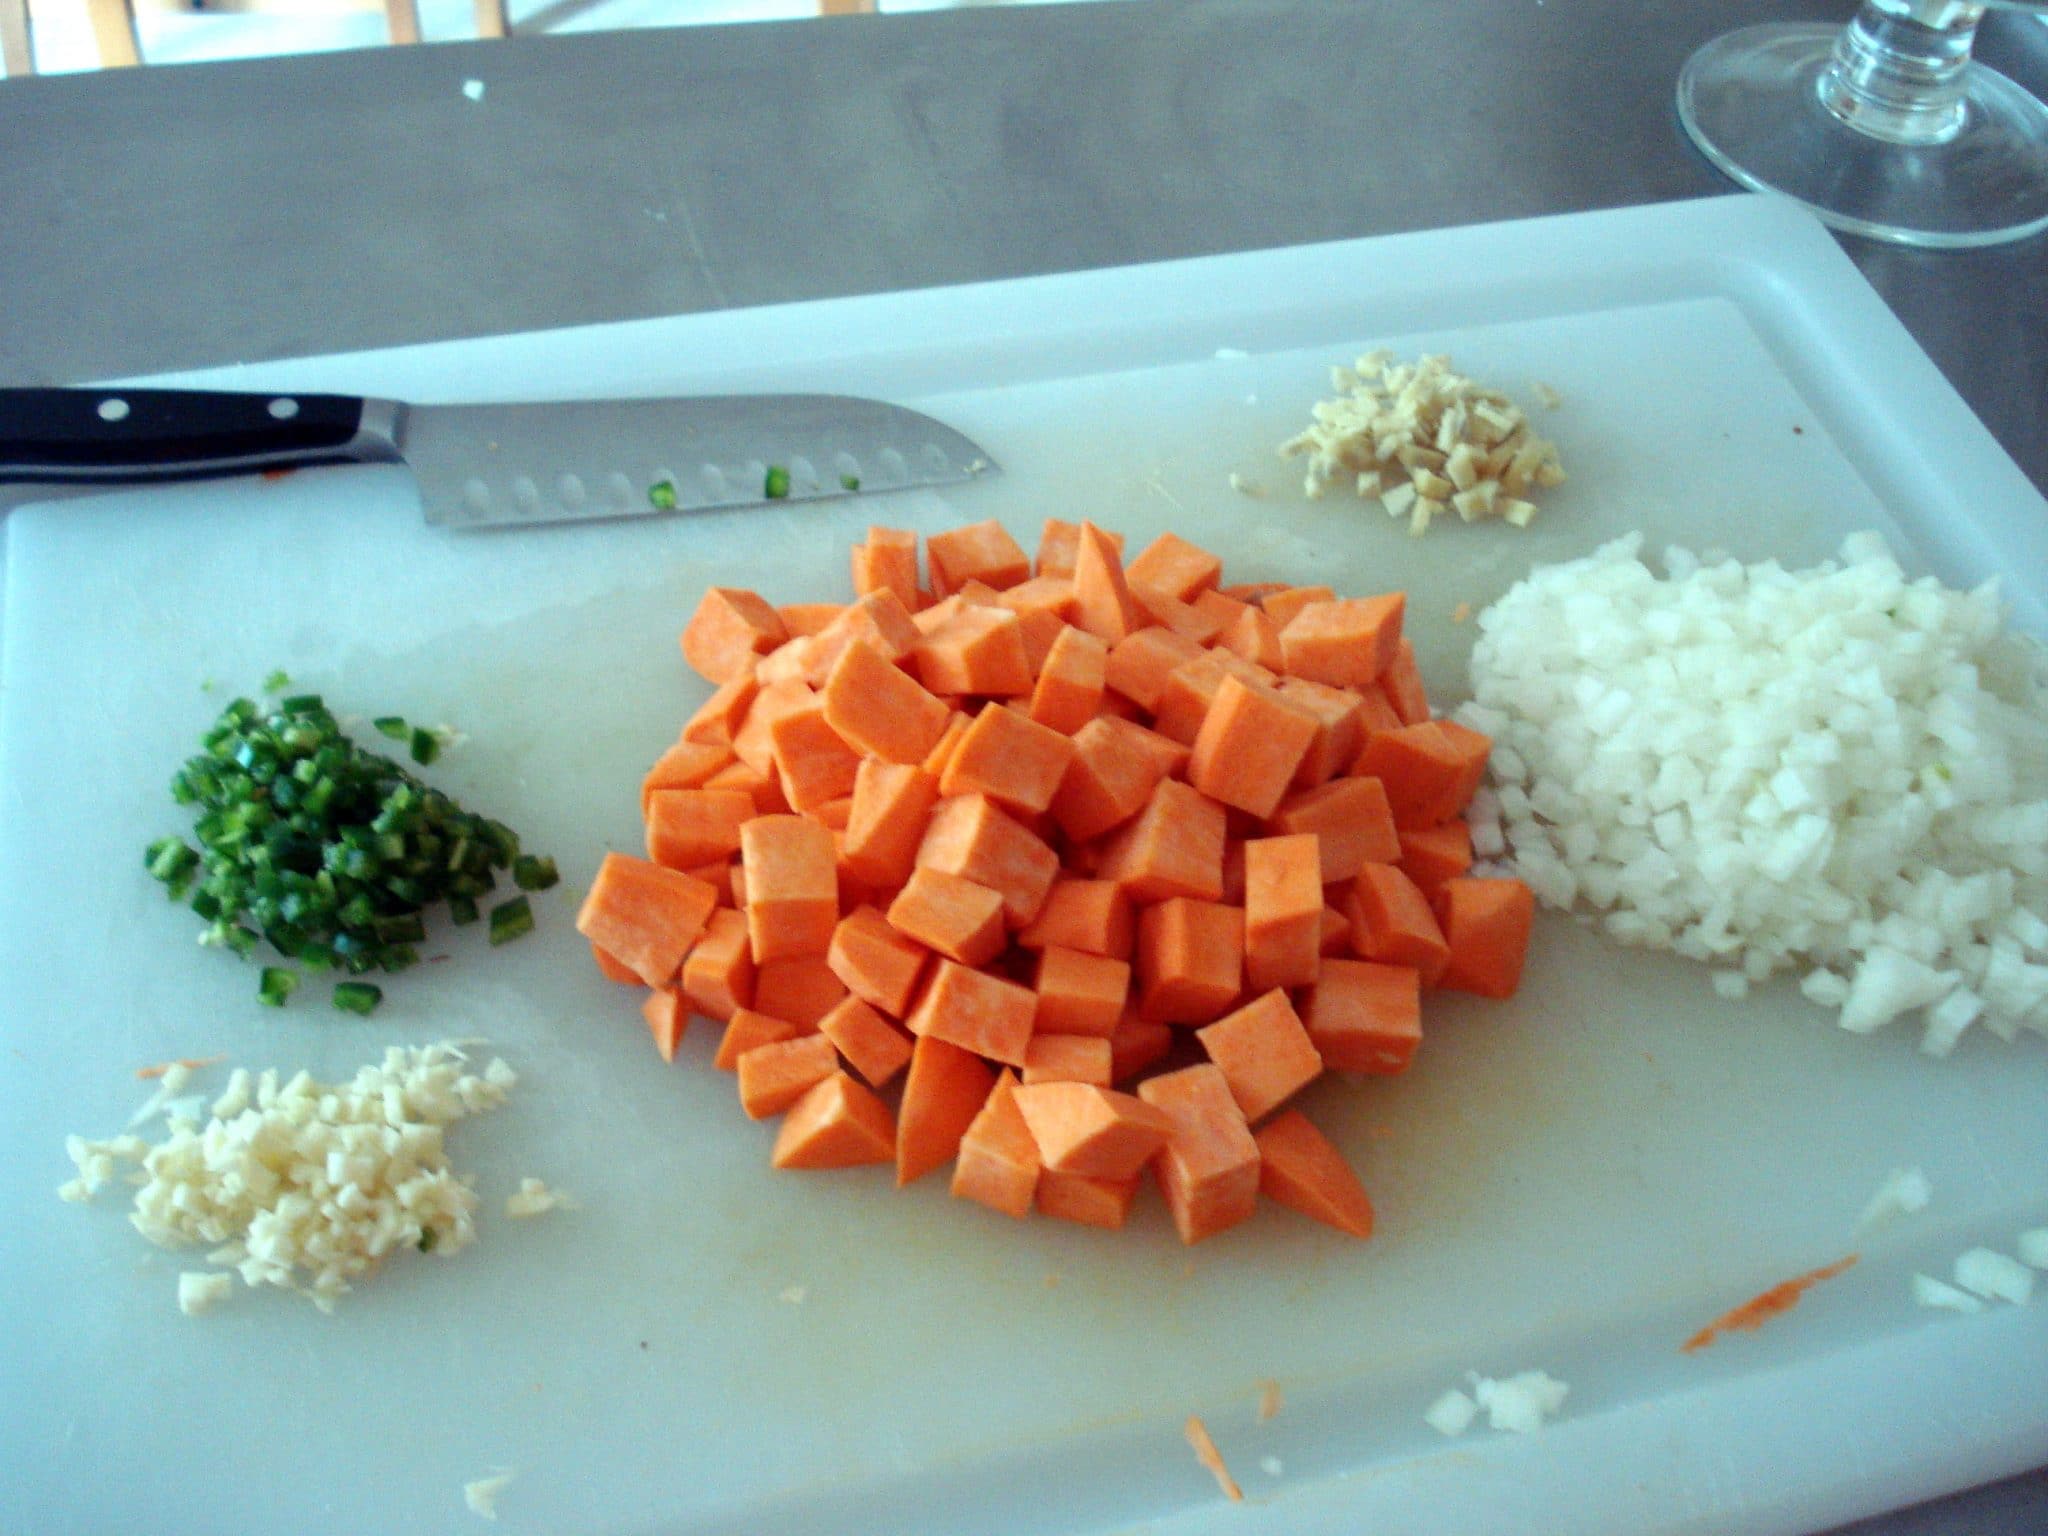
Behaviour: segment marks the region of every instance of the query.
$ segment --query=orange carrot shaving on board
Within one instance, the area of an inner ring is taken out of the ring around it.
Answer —
[[[229,1059],[222,1054],[204,1058],[179,1058],[174,1061],[158,1063],[137,1069],[135,1074],[138,1079],[148,1080],[161,1079],[175,1066],[190,1071],[196,1071]]]
[[[1778,1283],[1719,1317],[1688,1339],[1681,1347],[1683,1352],[1695,1353],[1707,1347],[1726,1332],[1758,1330],[1767,1322],[1792,1310],[1813,1287],[1846,1271],[1859,1261],[1860,1255],[1853,1252],[1840,1260]]]
[[[1224,1495],[1232,1501],[1239,1502],[1243,1500],[1242,1490],[1231,1475],[1205,1424],[1199,1416],[1189,1415],[1184,1427],[1184,1435],[1199,1461],[1214,1477]]]

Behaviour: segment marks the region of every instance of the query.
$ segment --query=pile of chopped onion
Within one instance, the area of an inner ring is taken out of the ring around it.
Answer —
[[[1547,906],[1580,912],[1623,943],[1667,949],[1714,966],[1716,990],[1731,998],[1778,972],[1800,971],[1802,992],[1861,1034],[1917,1012],[1925,1051],[1941,1056],[1976,1021],[2010,1041],[2022,1027],[2048,1033],[2048,673],[2039,645],[2007,630],[1993,584],[1965,593],[1907,577],[1874,533],[1847,539],[1838,559],[1801,572],[1668,550],[1661,578],[1639,559],[1640,536],[1621,538],[1582,560],[1537,569],[1481,614],[1471,665],[1473,700],[1458,717],[1494,738],[1493,785],[1474,801],[1475,848],[1526,881]]]

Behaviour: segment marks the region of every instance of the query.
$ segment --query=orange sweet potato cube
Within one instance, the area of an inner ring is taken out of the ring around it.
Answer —
[[[1051,643],[1037,677],[1030,700],[1029,713],[1032,720],[1071,737],[1094,718],[1101,705],[1105,686],[1108,646],[1100,638],[1071,625],[1065,625]]]
[[[741,862],[746,884],[750,940],[757,965],[776,958],[826,954],[838,919],[838,879],[832,832],[795,815],[756,817],[741,828]]]
[[[1245,921],[1241,907],[1174,897],[1144,909],[1139,916],[1135,970],[1139,989],[1139,1013],[1146,1019],[1179,1024],[1203,1024],[1218,1017],[1235,1003],[1242,989]]]
[[[1075,750],[1075,740],[998,704],[986,704],[963,735],[940,781],[941,794],[948,797],[970,793],[983,793],[1009,811],[1034,815],[1049,808]]]
[[[1188,782],[1211,798],[1262,819],[1270,817],[1287,791],[1319,728],[1316,717],[1281,697],[1275,690],[1229,675],[1223,679],[1193,744],[1188,767]]]
[[[1290,1109],[1274,1117],[1254,1135],[1260,1155],[1260,1194],[1357,1238],[1369,1238],[1374,1227],[1374,1212],[1363,1185],[1337,1148],[1298,1110]]]
[[[1017,1085],[1015,1074],[1006,1068],[961,1137],[950,1190],[956,1198],[972,1199],[1003,1214],[1020,1219],[1029,1214],[1040,1173],[1039,1152],[1014,1097]]]
[[[1395,662],[1406,598],[1399,592],[1369,597],[1313,601],[1304,605],[1283,625],[1280,637],[1285,669],[1290,675],[1338,687],[1362,687],[1375,681]]]
[[[1179,667],[1205,654],[1199,644],[1174,630],[1157,626],[1134,630],[1109,650],[1105,675],[1109,687],[1149,712],[1155,710],[1169,676]]]
[[[1140,1180],[1138,1175],[1120,1181],[1041,1169],[1036,1192],[1037,1210],[1046,1216],[1115,1231],[1125,1226]]]
[[[1246,985],[1253,992],[1312,984],[1321,966],[1323,895],[1317,837],[1310,833],[1249,840],[1244,844],[1245,878],[1244,908]]]
[[[773,607],[755,592],[739,588],[714,587],[707,589],[679,639],[685,659],[700,675],[714,684],[722,684],[748,667],[753,658],[774,650],[789,638],[785,625]]]
[[[1334,1071],[1380,1075],[1395,1075],[1407,1069],[1421,1040],[1420,977],[1411,967],[1356,960],[1334,959],[1326,961],[1318,981],[1305,994],[1303,1023],[1325,1066]]]
[[[1033,1035],[1027,1046],[1022,1080],[1026,1085],[1056,1081],[1092,1084],[1106,1088],[1112,1084],[1113,1050],[1108,1037],[1041,1032]]]
[[[1050,803],[1052,814],[1070,841],[1085,842],[1101,836],[1139,813],[1170,768],[1145,738],[1153,734],[1126,721],[1098,717],[1082,726],[1071,739],[1072,753]]]
[[[870,1087],[881,1088],[907,1066],[912,1054],[912,1039],[859,996],[848,995],[818,1021],[818,1030]]]
[[[1061,874],[1055,881],[1037,916],[1016,935],[1016,944],[1025,949],[1043,949],[1054,946],[1120,960],[1131,957],[1135,933],[1135,917],[1129,900],[1115,882]]]
[[[694,1011],[713,1020],[728,1021],[735,1012],[752,1004],[754,968],[745,915],[738,910],[723,907],[713,911],[703,934],[681,966],[680,992]]]
[[[821,1034],[812,1033],[755,1046],[739,1056],[736,1066],[741,1107],[749,1118],[761,1119],[784,1112],[814,1086],[838,1070],[838,1053],[832,1042]]]
[[[1014,1098],[1045,1167],[1102,1178],[1122,1179],[1136,1176],[1160,1149],[1174,1130],[1174,1122],[1160,1109],[1138,1097],[1095,1084],[1073,1081],[1049,1081],[1018,1087]]]
[[[753,795],[741,790],[663,789],[650,793],[645,806],[647,852],[652,861],[670,868],[691,870],[708,863],[723,861],[739,850],[739,828],[758,813]]]
[[[905,1023],[914,1035],[940,1039],[993,1061],[1021,1068],[1033,1029],[1036,996],[1027,988],[941,958]]]
[[[951,711],[948,705],[925,689],[896,663],[863,639],[844,647],[825,682],[821,699],[824,718],[838,736],[859,753],[900,764],[920,765],[944,733]]]
[[[1389,863],[1398,857],[1400,845],[1391,808],[1382,784],[1376,778],[1341,778],[1289,796],[1283,800],[1268,824],[1278,833],[1312,833],[1318,837],[1322,883],[1331,885],[1353,878],[1366,863]]]
[[[851,911],[838,923],[826,958],[829,968],[850,993],[892,1018],[900,1019],[909,1009],[929,952],[899,932],[873,906],[860,906]],[[879,1086],[879,1082],[863,1070],[872,1085]]]
[[[1322,1058],[1284,990],[1276,988],[1196,1032],[1206,1052],[1222,1072],[1246,1122],[1257,1121],[1318,1076],[1324,1068]]]
[[[930,535],[926,541],[926,559],[934,594],[942,599],[974,580],[998,591],[1022,583],[1031,573],[1031,563],[1024,551],[998,521],[992,519]]]
[[[875,890],[894,890],[908,879],[932,809],[939,797],[936,780],[918,767],[888,763],[872,757],[863,761],[856,773],[848,819],[840,855],[849,873]]]
[[[996,892],[964,878],[927,867],[917,868],[887,909],[887,924],[906,940],[966,965],[981,966],[993,961],[1006,945],[1003,898]]]
[[[1133,903],[1146,904],[1177,896],[1213,900],[1221,895],[1226,819],[1223,807],[1186,783],[1168,777],[1160,780],[1138,815],[1105,845],[1098,874],[1119,884]]]
[[[828,1169],[890,1162],[895,1156],[896,1127],[887,1105],[865,1086],[841,1070],[817,1084],[786,1113],[771,1154],[771,1165],[777,1168]]]
[[[927,631],[910,657],[925,688],[939,695],[1030,696],[1034,681],[1020,617],[1008,608],[964,603]]]
[[[691,875],[624,854],[607,852],[576,918],[577,930],[615,963],[627,968],[649,987],[666,987],[676,978],[684,959],[717,906],[716,889]]]
[[[1192,603],[1201,592],[1215,587],[1221,578],[1222,563],[1219,558],[1171,532],[1162,534],[1128,563],[1126,574],[1130,581],[1158,587],[1183,602]]]
[[[1324,783],[1349,769],[1363,745],[1364,704],[1356,690],[1336,688],[1302,678],[1286,677],[1274,686],[1282,698],[1314,715],[1320,727],[1293,780],[1294,788],[1310,788]]]
[[[799,955],[772,959],[756,965],[754,992],[754,1008],[811,1029],[848,994],[847,988],[831,969],[825,955]]]
[[[821,700],[815,698],[779,716],[770,727],[770,745],[778,781],[793,810],[810,814],[831,800],[851,794],[862,756],[829,725]]]
[[[1108,1038],[1123,1016],[1129,997],[1131,968],[1128,962],[1054,945],[1040,949],[1034,975],[1037,1002],[1036,1029],[1043,1034]]]
[[[1140,626],[1140,618],[1130,593],[1121,562],[1120,546],[1094,524],[1084,521],[1077,541],[1072,576],[1075,592],[1075,623],[1114,645]]]
[[[1449,961],[1449,950],[1436,917],[1422,889],[1405,872],[1393,865],[1375,862],[1364,865],[1352,885],[1346,902],[1353,948],[1361,958],[1417,970],[1424,986],[1435,986]]]
[[[1260,1159],[1258,1149],[1221,1069],[1207,1062],[1150,1078],[1138,1086],[1138,1097],[1165,1112],[1173,1127],[1152,1166],[1182,1242],[1193,1245],[1248,1218],[1256,1208]]]
[[[852,586],[856,594],[864,596],[880,590],[891,591],[909,612],[914,613],[920,608],[917,536],[914,532],[871,525],[868,529],[866,544],[854,546],[851,563]]]
[[[982,795],[969,794],[943,800],[932,811],[916,856],[916,864],[967,879],[997,892],[1003,899],[1006,924],[1012,928],[1022,927],[1038,913],[1060,868],[1059,858],[1050,846]]]

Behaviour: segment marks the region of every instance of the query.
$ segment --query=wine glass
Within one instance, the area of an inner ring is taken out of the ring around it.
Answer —
[[[1978,246],[2018,239],[2048,228],[2048,105],[1970,57],[1976,28],[1988,5],[2048,12],[2048,0],[1866,0],[1846,27],[1788,24],[1754,26],[1723,35],[1695,52],[1680,72],[1677,112],[1693,140],[1718,167],[1744,185],[1790,197],[1838,229],[1883,240],[1928,247]]]

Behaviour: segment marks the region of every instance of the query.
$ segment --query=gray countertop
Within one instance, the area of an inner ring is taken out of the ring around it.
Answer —
[[[1671,94],[1682,59],[1708,37],[1755,20],[1844,18],[1847,0],[1462,0],[1121,0],[1117,2],[523,39],[0,82],[0,383],[53,383],[1162,259],[1716,194],[1728,189],[1678,129]],[[2048,236],[1984,252],[1928,254],[1845,239],[1851,257],[2035,484],[2048,491]],[[1859,1536],[2029,1536],[2048,1531],[2048,1470],[1853,1527]],[[2048,95],[2048,27],[2014,14],[1986,20],[1979,56]]]

